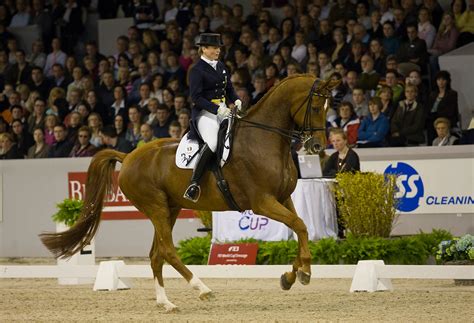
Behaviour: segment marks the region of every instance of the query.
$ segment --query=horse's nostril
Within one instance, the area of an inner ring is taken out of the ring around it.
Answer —
[[[304,147],[308,154],[318,154],[321,152],[322,148],[322,147],[318,140],[314,138],[310,138],[304,142]]]

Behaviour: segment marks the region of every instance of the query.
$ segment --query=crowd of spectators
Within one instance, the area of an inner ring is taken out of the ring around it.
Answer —
[[[104,146],[127,152],[157,138],[170,137],[181,138],[189,128],[191,102],[188,94],[188,73],[200,57],[194,43],[201,32],[222,33],[222,60],[228,68],[234,86],[245,107],[253,105],[273,86],[287,76],[297,73],[310,73],[322,79],[337,79],[343,81],[333,92],[334,99],[327,116],[328,126],[344,129],[350,146],[365,147],[432,145],[449,145],[461,142],[470,143],[472,139],[464,137],[460,128],[457,91],[451,88],[451,74],[440,70],[438,56],[471,42],[474,34],[474,1],[454,0],[449,8],[443,10],[437,0],[339,0],[251,1],[251,12],[245,16],[243,6],[238,3],[231,7],[215,1],[167,1],[166,7],[159,9],[153,0],[115,1],[8,0],[0,2],[0,159],[91,156]],[[86,15],[95,11],[101,19],[111,19],[120,16],[133,17],[134,25],[129,27],[127,34],[116,38],[116,53],[107,57],[100,53],[96,41],[84,41]],[[41,38],[34,42],[31,49],[22,48],[9,29],[35,24],[41,29]]]

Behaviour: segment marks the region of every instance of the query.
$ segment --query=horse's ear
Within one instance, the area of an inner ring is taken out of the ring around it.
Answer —
[[[328,83],[327,86],[327,90],[331,91],[337,87],[342,81],[343,80],[331,80],[326,82]]]

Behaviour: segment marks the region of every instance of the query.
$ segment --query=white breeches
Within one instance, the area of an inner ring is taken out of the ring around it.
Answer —
[[[197,118],[197,127],[200,134],[203,140],[214,153],[217,150],[218,134],[220,123],[224,120],[219,115],[215,115],[205,110],[202,110]],[[225,106],[225,102],[220,104]]]

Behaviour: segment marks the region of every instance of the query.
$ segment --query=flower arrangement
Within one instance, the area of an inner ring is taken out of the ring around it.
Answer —
[[[65,225],[70,227],[74,225],[81,215],[81,211],[83,207],[83,201],[81,200],[70,199],[66,198],[62,202],[57,204],[58,211],[52,217],[53,221],[59,223],[64,223]]]
[[[443,263],[455,261],[468,261],[466,262],[474,261],[474,235],[467,234],[460,238],[455,238],[451,240],[447,240],[443,241],[439,244],[437,253],[436,254],[436,261]]]

